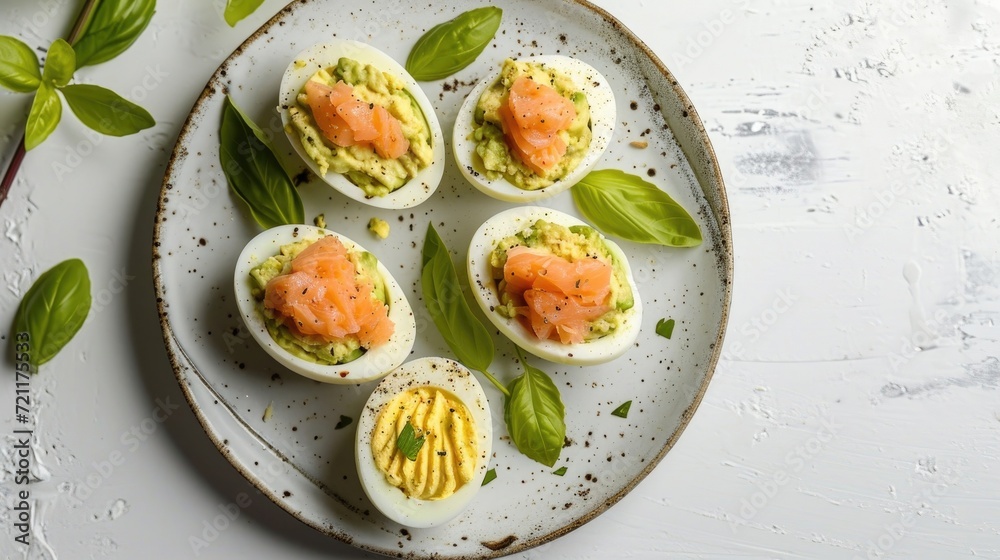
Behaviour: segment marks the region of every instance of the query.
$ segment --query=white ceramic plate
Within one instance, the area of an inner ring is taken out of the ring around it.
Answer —
[[[247,241],[261,230],[227,187],[218,162],[218,129],[224,97],[227,93],[271,135],[285,165],[295,175],[306,168],[285,139],[275,107],[281,77],[290,59],[305,47],[332,37],[365,40],[402,62],[414,41],[428,28],[468,8],[463,2],[421,4],[317,0],[289,5],[222,63],[193,109],[179,139],[163,184],[155,226],[154,276],[165,343],[182,389],[209,437],[243,476],[292,515],[318,530],[359,547],[391,555],[479,558],[500,556],[535,546],[579,527],[627,494],[671,448],[702,398],[719,355],[731,297],[732,257],[728,211],[723,184],[703,127],[689,100],[666,69],[631,33],[609,15],[587,3],[568,0],[505,0],[497,3],[505,12],[496,40],[475,63],[447,80],[420,84],[435,106],[443,129],[450,131],[463,98],[499,57],[562,54],[579,57],[598,69],[615,88],[619,121],[611,145],[597,168],[619,168],[654,181],[693,213],[706,240],[694,250],[622,243],[642,292],[644,309],[641,333],[635,346],[615,362],[589,367],[559,365],[534,358],[530,363],[547,371],[559,387],[567,410],[567,444],[557,465],[568,467],[562,478],[520,454],[505,436],[500,395],[484,382],[493,413],[495,478],[460,517],[440,528],[405,531],[376,512],[361,489],[353,461],[354,427],[374,384],[338,386],[317,383],[284,369],[252,340],[242,324],[231,286],[236,260]],[[377,209],[349,199],[315,179],[299,186],[308,220],[323,212],[328,227],[362,243],[387,266],[409,296],[417,321],[417,338],[411,357],[452,356],[426,312],[419,286],[420,250],[428,224],[432,222],[453,252],[456,265],[463,266],[470,237],[485,219],[512,205],[486,197],[466,182],[450,157],[441,185],[427,202],[407,210]],[[493,372],[507,382],[519,373],[511,343],[497,335]],[[376,240],[365,228],[371,217],[386,219],[393,228],[388,240]],[[569,191],[543,201],[546,206],[577,215]],[[677,327],[669,340],[654,333],[659,318],[675,318]],[[611,411],[629,399],[633,402],[627,420],[610,415]],[[334,429],[343,414],[356,421],[344,429]],[[265,422],[262,413],[273,402],[273,415]],[[644,150],[629,145],[638,139],[649,143]]]

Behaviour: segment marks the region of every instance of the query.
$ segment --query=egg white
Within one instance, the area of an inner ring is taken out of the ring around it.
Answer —
[[[356,465],[364,491],[375,507],[392,521],[408,527],[427,528],[442,525],[459,515],[469,504],[481,487],[492,455],[492,420],[489,403],[480,383],[472,373],[458,362],[441,357],[427,357],[410,361],[395,369],[380,381],[369,398],[358,420],[355,451]],[[390,484],[376,465],[371,446],[372,437],[378,415],[384,406],[399,393],[424,386],[431,386],[447,390],[463,402],[474,419],[478,444],[478,458],[474,477],[449,497],[439,500],[425,500],[408,497],[398,488]]]
[[[474,297],[485,314],[498,329],[519,347],[538,357],[560,363],[582,365],[592,365],[607,362],[620,356],[636,341],[641,325],[642,307],[638,290],[625,254],[617,244],[610,240],[602,238],[615,258],[624,264],[627,281],[633,292],[634,306],[625,311],[623,324],[611,333],[601,338],[574,344],[564,344],[558,341],[538,339],[531,330],[515,318],[504,317],[493,309],[500,303],[497,283],[492,278],[489,261],[489,255],[501,240],[530,228],[539,219],[566,226],[589,225],[575,217],[556,210],[534,206],[525,206],[510,209],[497,214],[485,222],[472,237],[468,253],[468,274]]]
[[[268,258],[278,254],[281,246],[306,239],[314,240],[326,235],[336,235],[347,249],[353,251],[365,251],[363,247],[350,239],[335,232],[308,225],[285,225],[269,229],[254,237],[243,249],[236,264],[234,282],[237,305],[245,323],[252,336],[269,355],[290,370],[317,381],[336,384],[357,384],[379,379],[405,360],[413,346],[416,335],[415,318],[404,292],[385,266],[379,260],[377,268],[385,283],[389,299],[389,317],[395,325],[394,331],[387,342],[370,349],[360,357],[346,364],[332,365],[317,364],[295,356],[280,346],[267,331],[263,314],[252,294],[253,281],[249,271]]]
[[[543,63],[556,68],[572,79],[577,88],[587,96],[591,111],[592,138],[586,154],[574,170],[547,187],[536,190],[521,189],[502,177],[492,180],[487,178],[480,158],[475,155],[476,142],[472,135],[476,127],[474,119],[475,108],[483,92],[499,78],[500,66],[492,68],[485,79],[479,82],[463,102],[454,125],[452,142],[455,159],[459,168],[466,179],[480,191],[494,198],[504,201],[518,203],[532,202],[553,196],[569,188],[579,181],[593,168],[609,146],[617,119],[614,93],[607,81],[596,69],[581,60],[559,55],[549,55],[522,59],[529,62]]]
[[[445,165],[445,151],[442,132],[437,116],[431,103],[417,82],[398,62],[372,46],[357,41],[335,39],[314,45],[297,54],[284,73],[280,87],[278,110],[281,116],[283,127],[292,146],[313,173],[335,189],[352,199],[379,208],[399,209],[413,207],[424,201],[434,193],[440,183]],[[382,71],[400,78],[421,109],[430,127],[434,162],[420,171],[403,186],[385,196],[367,198],[363,190],[349,181],[344,175],[332,172],[321,174],[318,166],[303,148],[297,131],[291,125],[287,108],[296,104],[296,98],[306,83],[317,71],[335,66],[340,57],[347,57],[364,64],[370,64]]]

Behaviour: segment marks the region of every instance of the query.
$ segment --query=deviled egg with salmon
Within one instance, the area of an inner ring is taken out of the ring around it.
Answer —
[[[622,355],[636,340],[640,328],[642,309],[638,290],[625,254],[618,245],[584,222],[568,214],[547,208],[527,206],[504,211],[487,220],[472,237],[468,254],[468,274],[474,297],[490,321],[519,347],[541,358],[567,364],[590,365],[610,361]]]
[[[314,174],[348,197],[379,208],[408,208],[424,202],[436,189],[444,171],[444,145],[440,125],[432,105],[418,84],[399,63],[384,53],[364,43],[346,40],[335,40],[312,46],[298,54],[286,69],[280,87],[279,108],[284,129],[293,147]]]
[[[234,281],[238,307],[249,332],[268,354],[290,370],[321,382],[345,384],[362,383],[380,378],[403,362],[412,348],[416,334],[415,319],[403,290],[382,263],[371,253],[347,237],[328,230],[306,225],[285,225],[266,230],[252,239],[239,256]]]
[[[454,156],[463,175],[479,190],[495,198],[510,202],[528,202],[550,197],[571,187],[591,170],[610,144],[616,121],[616,108],[614,94],[606,79],[593,67],[580,60],[560,55],[553,55],[516,60],[508,59],[474,88],[461,107],[454,126],[453,137]]]
[[[381,380],[369,398],[359,418],[355,444],[356,465],[363,489],[376,508],[393,521],[408,527],[423,528],[441,525],[458,516],[474,497],[482,485],[492,453],[492,420],[488,401],[479,382],[471,372],[459,363],[445,358],[427,357],[404,363]]]

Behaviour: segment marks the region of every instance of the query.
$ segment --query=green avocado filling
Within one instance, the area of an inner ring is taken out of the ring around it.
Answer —
[[[353,96],[359,100],[380,105],[400,121],[404,137],[410,142],[408,151],[396,159],[382,158],[369,145],[337,146],[325,138],[312,115],[304,89],[298,96],[296,104],[288,108],[291,125],[298,134],[304,150],[319,168],[321,175],[331,172],[341,174],[364,191],[367,198],[385,196],[403,186],[419,172],[433,162],[433,151],[430,127],[424,114],[414,98],[405,88],[405,84],[397,77],[343,56],[334,68],[320,70],[310,78],[332,87],[340,80],[354,87]]]
[[[483,92],[475,108],[473,139],[476,143],[475,151],[488,179],[493,180],[503,177],[511,183],[524,190],[536,190],[547,187],[574,170],[584,157],[592,139],[590,106],[585,94],[577,88],[570,78],[555,68],[544,64],[516,61],[507,58],[503,64],[499,78]],[[520,76],[529,76],[538,83],[548,85],[573,102],[577,115],[569,129],[559,133],[567,145],[567,152],[556,164],[543,175],[539,175],[530,169],[513,154],[507,144],[502,128],[499,107],[508,102],[510,87]]]
[[[497,282],[500,305],[495,306],[495,311],[505,318],[518,318],[516,310],[518,304],[506,293],[503,269],[507,259],[507,251],[517,245],[546,251],[571,262],[589,258],[597,258],[612,265],[611,286],[609,298],[610,310],[590,324],[590,330],[585,340],[593,340],[612,333],[623,324],[627,310],[633,307],[634,299],[623,262],[611,251],[600,233],[588,226],[565,226],[539,219],[530,227],[514,235],[502,239],[490,254],[489,260],[493,279]]]
[[[280,246],[279,254],[270,257],[250,271],[252,282],[252,292],[269,333],[278,345],[296,357],[322,365],[335,365],[350,362],[362,356],[366,350],[362,347],[356,335],[350,335],[334,341],[328,341],[318,337],[300,334],[288,328],[282,318],[263,306],[266,285],[272,278],[289,272],[291,268],[291,261],[315,240],[303,240]],[[348,250],[348,258],[355,265],[357,277],[370,279],[374,287],[372,296],[389,306],[389,299],[384,280],[377,269],[377,259],[369,252]]]

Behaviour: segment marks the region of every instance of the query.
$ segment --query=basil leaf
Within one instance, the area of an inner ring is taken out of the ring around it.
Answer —
[[[458,276],[447,248],[433,226],[429,224],[422,252],[423,267],[421,277],[421,285],[425,303],[433,321],[448,345],[459,361],[469,368],[484,372],[492,362],[495,350],[491,336],[483,325],[473,313],[460,286]]]
[[[149,24],[155,9],[156,0],[102,0],[98,4],[92,16],[74,46],[76,53],[76,68],[103,63],[119,55],[131,46]]]
[[[512,381],[508,388],[511,395],[505,399],[505,420],[511,440],[522,454],[551,468],[558,459],[564,444],[565,436],[565,411],[558,389],[546,373],[527,364],[519,348],[517,354],[525,370],[523,374]]]
[[[225,8],[224,17],[227,24],[233,27],[241,20],[253,13],[263,2],[263,0],[228,0]]]
[[[25,132],[25,148],[28,152],[43,142],[55,129],[61,117],[62,111],[61,102],[54,88],[47,82],[43,81],[36,93],[28,115]]]
[[[565,465],[557,469],[551,473],[557,476],[564,476],[566,473],[568,469]]]
[[[614,409],[611,414],[618,417],[623,418],[627,418],[632,402],[633,401],[629,400],[621,405]]]
[[[303,204],[289,177],[272,151],[258,136],[259,129],[235,104],[227,95],[223,111],[220,133],[220,162],[228,183],[237,196],[247,204],[254,219],[266,229],[280,225],[305,223]]]
[[[464,68],[473,62],[491,42],[501,23],[502,10],[494,6],[487,6],[464,12],[453,19],[432,28],[419,38],[410,51],[405,66],[406,70],[418,81],[430,81],[444,78]]]
[[[340,418],[334,429],[339,430],[344,428],[351,424],[353,420],[351,417],[344,415],[340,415]]]
[[[670,339],[675,325],[675,319],[660,319],[657,323],[655,331],[658,335],[668,339]]]
[[[496,469],[491,467],[486,473],[483,480],[481,486],[484,486],[491,482],[497,478]]]
[[[75,84],[64,87],[61,91],[73,113],[88,127],[103,134],[113,136],[126,136],[154,126],[156,121],[146,110],[122,97],[110,90],[99,86],[87,84]]]
[[[36,368],[52,359],[73,337],[85,322],[91,306],[90,281],[86,266],[80,259],[69,259],[58,264],[39,276],[23,298],[15,316],[14,332],[28,332],[30,343],[30,364]]]
[[[7,36],[0,36],[0,85],[15,92],[24,93],[34,91],[40,86],[41,76],[38,59],[34,52],[28,45],[13,37]]]
[[[649,243],[675,247],[691,247],[699,245],[703,240],[698,226],[689,213],[661,189],[637,176],[613,169],[592,171],[571,189],[573,200],[585,217],[605,233],[640,243]]]
[[[424,436],[416,437],[413,425],[408,421],[397,437],[396,445],[398,450],[410,461],[415,461],[419,452],[425,441]]]
[[[72,46],[63,39],[57,39],[50,46],[46,56],[42,73],[42,80],[49,83],[57,88],[61,88],[67,85],[71,79],[76,67],[76,56]]]

